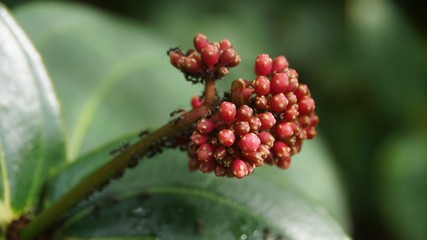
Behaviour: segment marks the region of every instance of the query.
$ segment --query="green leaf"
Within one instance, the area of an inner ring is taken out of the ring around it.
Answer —
[[[50,81],[40,57],[26,36],[6,9],[0,4],[0,122],[0,224],[10,220],[13,216],[32,209],[37,202],[41,187],[48,177],[55,173],[63,162],[65,153],[62,124],[60,113],[60,108]]]
[[[386,221],[394,236],[398,236],[398,239],[427,239],[427,230],[424,223],[427,222],[427,191],[427,152],[426,144],[427,142],[427,136],[426,132],[418,131],[416,133],[409,131],[404,132],[391,135],[381,148],[378,167],[379,184],[380,208]]]
[[[21,6],[15,10],[18,21],[27,31],[44,58],[57,88],[63,104],[68,136],[68,159],[73,160],[79,155],[122,135],[127,132],[131,132],[168,122],[169,113],[181,106],[189,106],[191,96],[201,92],[201,88],[184,81],[181,73],[170,66],[166,51],[175,44],[161,39],[152,31],[144,27],[80,5],[63,3],[38,3]]]
[[[187,157],[185,153],[174,151],[168,151],[151,159],[143,160],[135,170],[126,172],[122,179],[113,182],[103,191],[92,196],[76,208],[60,230],[64,236],[81,237],[130,236],[148,236],[169,239],[236,239],[240,238],[261,239],[264,231],[268,229],[272,236],[281,236],[285,239],[347,239],[345,233],[324,209],[294,187],[294,183],[288,177],[288,172],[267,166],[257,169],[253,175],[241,180],[216,177],[212,174],[191,173],[187,169]],[[58,198],[79,179],[107,160],[108,151],[116,145],[111,144],[83,157],[73,164],[54,181],[48,194],[50,201]],[[312,148],[307,144],[308,151]]]

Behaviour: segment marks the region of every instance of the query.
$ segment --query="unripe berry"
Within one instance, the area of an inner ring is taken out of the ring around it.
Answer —
[[[205,143],[198,148],[197,153],[197,157],[199,161],[204,162],[210,161],[213,160],[214,156],[213,158],[214,150],[214,146],[211,144]]]
[[[288,157],[290,157],[290,150],[289,146],[285,143],[280,141],[276,141],[272,149],[273,152],[278,160],[282,160]]]
[[[196,59],[192,58],[186,57],[184,61],[184,67],[185,71],[186,71],[193,74],[200,73],[202,72],[202,70],[200,62],[196,61]]]
[[[233,128],[235,132],[235,134],[239,137],[240,137],[250,132],[251,128],[249,122],[243,121],[238,121],[234,124]]]
[[[271,110],[275,112],[281,112],[285,110],[288,104],[288,100],[287,99],[283,93],[280,93],[275,95],[271,98],[270,103],[269,105]]]
[[[212,44],[208,44],[202,49],[200,53],[201,53],[203,62],[210,68],[211,68],[216,64],[218,63],[219,57],[219,48]]]
[[[296,104],[297,102],[297,98],[295,94],[293,93],[295,92],[287,92],[285,95],[288,101],[288,104],[291,105]]]
[[[237,119],[241,121],[249,121],[251,118],[253,114],[253,109],[247,105],[243,105],[239,107],[237,113]]]
[[[236,107],[233,103],[225,101],[223,102],[222,102],[219,108],[219,113],[222,120],[227,123],[231,123],[235,118],[237,113],[236,111]]]
[[[176,51],[171,51],[169,54],[170,61],[173,66],[179,69],[182,67],[182,62],[183,62],[185,58],[180,52]]]
[[[209,44],[208,38],[204,35],[200,33],[198,33],[193,40],[193,42],[195,49],[199,52],[201,52],[203,48]]]
[[[227,65],[233,63],[236,57],[236,53],[234,49],[233,48],[229,48],[222,52],[219,59],[220,64]]]
[[[202,134],[208,134],[212,132],[215,128],[215,122],[213,120],[205,118],[203,118],[197,122],[197,130]]]
[[[256,108],[262,110],[266,110],[268,107],[268,101],[267,97],[263,95],[263,96],[256,97],[255,100],[255,104]]]
[[[310,97],[304,97],[304,98],[298,101],[298,109],[301,115],[302,114],[307,114],[313,112],[313,111],[315,108],[315,104],[314,100]]]
[[[271,133],[264,131],[260,132],[257,135],[259,138],[262,144],[270,148],[272,147],[275,141],[275,139]]]
[[[220,160],[224,159],[227,155],[227,151],[226,147],[222,146],[217,146],[214,151],[214,157],[215,159]]]
[[[245,158],[249,161],[248,162],[255,164],[255,166],[259,166],[263,165],[264,161],[264,159],[262,157],[260,152],[249,152],[244,154]]]
[[[200,107],[203,103],[203,100],[199,97],[201,96],[196,96],[198,95],[194,96],[191,99],[191,105],[193,109]]]
[[[257,56],[255,64],[255,72],[257,76],[266,76],[271,72],[272,66],[272,60],[269,56],[268,54],[261,54]]]
[[[253,85],[255,93],[257,94],[257,96],[267,95],[270,91],[270,81],[267,77],[263,76],[258,76],[255,80]]]
[[[196,145],[199,146],[208,142],[210,138],[208,135],[203,135],[198,132],[199,131],[194,131],[190,137],[191,142]]]
[[[232,63],[228,64],[228,67],[234,67],[240,64],[241,60],[241,59],[240,55],[236,53],[234,61]]]
[[[282,122],[278,124],[277,124],[275,128],[275,136],[280,140],[284,140],[290,138],[294,133],[291,124],[287,122]]]
[[[224,146],[228,147],[232,146],[235,140],[235,136],[233,132],[234,131],[232,131],[228,129],[224,129],[219,132],[217,137],[220,144],[222,144]]]
[[[271,112],[266,112],[261,114],[260,113],[259,118],[261,122],[261,125],[260,130],[267,130],[274,126],[276,124],[276,120],[274,116]]]
[[[248,167],[245,162],[239,159],[237,159],[233,161],[232,166],[232,172],[234,175],[235,176],[240,179],[248,175],[249,171],[248,172]]]
[[[228,170],[228,168],[220,165],[216,165],[214,171],[215,175],[218,176],[225,176]]]
[[[238,143],[238,147],[244,152],[252,152],[257,151],[260,146],[261,142],[257,135],[253,133],[248,133],[241,138]]]
[[[249,122],[250,127],[252,131],[258,131],[261,127],[262,123],[260,119],[257,117],[253,116]]]
[[[214,170],[215,166],[214,162],[213,161],[210,161],[206,162],[200,162],[199,165],[199,170],[204,173],[210,172]]]
[[[288,88],[289,84],[289,80],[288,76],[284,73],[276,73],[272,78],[270,84],[270,88],[271,94],[275,95],[284,92]]]
[[[220,50],[223,51],[228,50],[226,49],[232,48],[232,46],[231,42],[227,39],[222,39],[224,40],[221,40],[219,44],[220,44]]]
[[[281,55],[277,57],[273,60],[272,70],[270,70],[274,73],[275,72],[281,71],[288,67],[289,65],[287,59],[282,55]]]

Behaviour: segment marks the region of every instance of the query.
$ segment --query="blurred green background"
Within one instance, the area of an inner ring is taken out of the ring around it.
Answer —
[[[308,84],[316,101],[317,111],[320,117],[319,132],[329,144],[346,191],[352,224],[350,235],[355,239],[427,239],[427,231],[425,225],[427,221],[427,18],[421,7],[410,1],[364,0],[330,1],[229,1],[225,0],[209,1],[146,1],[80,0],[85,4],[104,10],[140,25],[158,35],[164,36],[164,40],[172,46],[191,47],[191,39],[198,31],[217,41],[227,36],[234,44],[236,49],[242,56],[244,69],[250,69],[257,53],[268,53],[273,57],[284,53],[293,68],[297,69],[301,81]],[[3,2],[14,11],[29,2],[39,2],[43,1],[8,0]],[[253,77],[252,72],[245,72],[242,77],[249,79]],[[230,77],[239,77],[235,72]]]

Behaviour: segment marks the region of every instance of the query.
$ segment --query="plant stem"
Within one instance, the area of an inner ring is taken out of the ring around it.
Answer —
[[[178,136],[201,118],[205,116],[208,111],[216,104],[217,100],[215,96],[215,81],[212,79],[205,80],[204,104],[197,108],[185,113],[177,119],[171,121],[162,127],[148,135],[128,148],[124,150],[110,161],[83,179],[49,207],[36,216],[32,220],[28,225],[23,228],[20,234],[23,239],[32,239],[49,227],[60,217],[78,203],[86,198],[96,190],[108,183],[112,176],[118,173],[124,171],[135,156],[143,156],[152,148],[161,143],[165,138],[170,139]]]

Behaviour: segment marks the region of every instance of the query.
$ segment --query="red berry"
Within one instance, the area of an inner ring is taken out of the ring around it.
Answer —
[[[228,67],[234,67],[240,64],[241,60],[241,59],[240,55],[236,53],[234,61],[232,63],[228,64]]]
[[[307,135],[307,139],[312,139],[317,136],[317,132],[316,128],[312,126],[309,126],[305,128],[305,131]]]
[[[260,130],[267,130],[274,126],[276,124],[276,120],[274,116],[271,112],[266,112],[261,114],[260,113],[259,118],[261,122],[261,125]]]
[[[271,133],[264,131],[260,132],[257,135],[259,138],[262,144],[270,148],[272,147],[275,141],[275,139]]]
[[[278,160],[282,160],[288,157],[290,157],[290,150],[289,146],[285,143],[280,141],[276,141],[272,149],[273,152]]]
[[[306,97],[308,96],[305,97],[299,101],[298,102],[298,111],[299,109],[300,114],[308,114],[312,112],[315,108],[315,104],[314,100],[310,97]]]
[[[274,73],[275,72],[281,71],[288,67],[289,65],[287,59],[282,55],[277,57],[273,60],[272,70],[270,70]]]
[[[319,117],[314,113],[312,113],[312,115],[310,117],[310,125],[315,126],[317,125],[319,121]]]
[[[253,131],[258,131],[261,127],[262,123],[260,119],[257,117],[253,116],[249,122],[250,128]]]
[[[205,118],[203,118],[197,122],[197,130],[202,134],[206,134],[211,133],[214,129],[215,131],[215,122],[213,120]]]
[[[169,54],[170,61],[173,66],[179,69],[182,67],[182,63],[183,63],[185,58],[180,52],[176,51],[171,51]]]
[[[219,108],[219,113],[222,120],[227,123],[231,123],[235,118],[237,113],[236,111],[236,107],[233,103],[224,101],[225,102],[222,102]]]
[[[229,71],[227,67],[221,66],[223,67],[219,67],[217,71],[218,77],[221,78],[222,78],[228,75]]]
[[[191,142],[196,145],[199,146],[203,144],[208,142],[210,138],[208,135],[203,135],[198,132],[199,131],[194,131],[190,137]]]
[[[190,171],[194,171],[199,167],[199,163],[200,163],[197,158],[193,157],[191,157],[188,163],[188,167]]]
[[[264,161],[264,159],[262,157],[260,152],[252,152],[248,153],[243,154],[248,161],[249,162],[255,164],[256,166],[260,166],[263,165]]]
[[[194,96],[191,99],[191,104],[193,109],[200,107],[203,104],[203,100],[199,97],[201,96],[196,96],[198,95]]]
[[[253,114],[253,109],[247,105],[243,105],[239,107],[237,113],[237,119],[241,121],[249,121],[251,118]]]
[[[211,68],[216,64],[218,63],[219,57],[219,48],[216,46],[212,44],[208,44],[202,49],[200,53],[201,53],[203,62],[210,68]]]
[[[283,159],[279,159],[276,164],[279,168],[286,169],[288,169],[290,166],[291,161],[291,157],[287,157]]]
[[[221,40],[219,44],[220,44],[220,50],[223,51],[228,50],[226,49],[232,48],[232,46],[231,42],[227,39],[222,39],[224,40]]]
[[[288,76],[284,73],[276,73],[272,78],[270,84],[270,88],[271,94],[275,95],[284,92],[288,88],[289,84],[289,80]]]
[[[255,98],[255,105],[257,109],[262,110],[266,110],[268,107],[268,100],[266,96],[260,96]]]
[[[235,136],[233,132],[234,131],[232,131],[228,129],[224,129],[219,132],[217,137],[220,144],[222,144],[224,146],[228,147],[232,146],[235,140]]]
[[[228,168],[224,166],[218,165],[216,165],[214,171],[215,175],[218,176],[225,176],[228,170]]]
[[[233,63],[236,57],[236,53],[234,49],[233,48],[229,48],[224,51],[223,51],[221,55],[220,54],[219,62],[224,65],[228,65],[232,63]]]
[[[258,152],[262,155],[260,156],[264,159],[267,158],[270,154],[270,149],[273,145],[272,146],[268,146],[263,144],[261,144],[259,150],[258,148]]]
[[[280,93],[275,95],[271,98],[270,103],[269,105],[271,110],[275,112],[281,112],[285,110],[288,104],[288,100],[287,99],[283,93]]]
[[[213,161],[210,161],[206,162],[200,162],[199,165],[199,170],[204,173],[210,172],[214,170],[215,166],[214,162]]]
[[[270,91],[270,81],[267,77],[263,76],[258,76],[254,82],[253,86],[254,88],[254,90],[257,95],[258,96],[267,95]]]
[[[268,54],[261,54],[257,56],[255,64],[255,72],[257,76],[267,76],[270,72],[272,68],[272,60],[269,56]]]
[[[245,162],[239,159],[237,159],[233,161],[232,166],[232,171],[234,175],[235,176],[240,179],[244,177],[249,174],[248,167]]]
[[[295,93],[298,99],[301,99],[305,97],[306,96],[310,96],[310,92],[307,85],[305,84],[299,84],[299,85],[295,91]]]
[[[275,136],[280,140],[284,140],[289,138],[293,136],[294,133],[292,127],[290,123],[286,122],[282,122],[278,124],[277,124],[275,128]]]
[[[199,62],[194,58],[186,57],[184,61],[184,69],[188,72],[194,74],[202,72],[201,63]]]
[[[239,148],[244,152],[252,152],[257,151],[260,146],[261,142],[257,135],[253,133],[248,133],[241,138],[238,143]]]
[[[251,128],[249,122],[243,121],[237,121],[234,125],[233,130],[234,128],[235,134],[239,137],[240,137],[250,132]]]
[[[290,79],[289,77],[289,85],[287,89],[286,88],[286,92],[294,92],[297,88],[299,86],[298,79],[296,78],[291,77]]]
[[[297,98],[295,94],[293,93],[295,92],[287,92],[285,95],[290,105],[296,104],[297,102]]]
[[[246,87],[245,87],[242,92],[242,96],[245,103],[248,103],[250,98],[252,95],[254,91],[254,89]]]
[[[297,118],[299,114],[298,109],[298,105],[295,104],[293,105],[286,110],[284,114],[284,119],[287,121],[292,121],[296,119],[296,116]]]
[[[199,161],[205,162],[213,160],[214,156],[213,158],[214,150],[214,146],[211,144],[205,143],[198,148],[197,153],[197,157]]]
[[[203,48],[209,44],[208,38],[204,35],[200,33],[198,33],[193,40],[193,42],[195,49],[199,52],[201,52]]]
[[[220,160],[224,159],[227,155],[227,149],[223,146],[217,146],[214,151],[214,158],[218,160]]]

